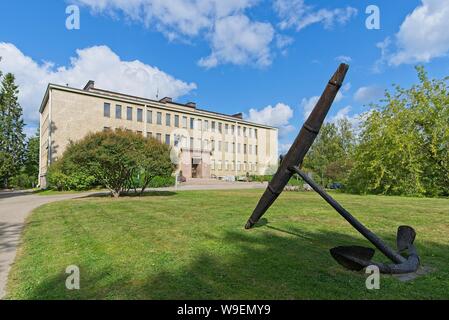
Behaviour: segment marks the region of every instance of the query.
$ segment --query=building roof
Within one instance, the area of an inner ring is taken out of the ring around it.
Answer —
[[[48,100],[50,89],[55,89],[88,95],[96,96],[111,99],[116,99],[125,102],[132,103],[136,103],[144,105],[148,105],[149,104],[164,108],[172,106],[186,108],[185,111],[199,113],[204,116],[219,117],[224,120],[241,123],[276,130],[278,129],[275,127],[248,121],[242,119],[242,114],[239,113],[232,115],[216,112],[195,107],[197,103],[191,102],[184,104],[172,101],[172,98],[166,97],[160,100],[155,100],[107,90],[94,87],[94,83],[91,79],[83,89],[76,88],[49,83],[39,110],[41,114]]]

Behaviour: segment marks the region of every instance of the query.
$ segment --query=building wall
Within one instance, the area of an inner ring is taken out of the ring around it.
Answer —
[[[48,163],[55,161],[62,156],[70,141],[77,141],[85,137],[88,133],[121,128],[159,139],[164,143],[169,136],[169,143],[173,146],[172,159],[187,178],[191,176],[191,158],[201,159],[199,171],[201,177],[220,176],[232,176],[250,174],[264,174],[277,164],[277,129],[250,124],[239,119],[202,111],[195,108],[172,103],[146,102],[117,95],[108,95],[94,96],[83,92],[51,87],[49,98],[41,114],[41,176],[45,176]],[[49,139],[49,130],[50,120],[52,124],[50,152],[46,152]],[[132,108],[132,120],[127,119],[127,107]],[[116,116],[116,106],[121,106],[121,119]],[[105,103],[109,105],[109,116],[104,114]],[[142,110],[142,119],[138,119],[138,110]],[[93,89],[91,93],[102,93]],[[46,158],[51,151],[51,159]],[[193,118],[193,130],[190,126]]]

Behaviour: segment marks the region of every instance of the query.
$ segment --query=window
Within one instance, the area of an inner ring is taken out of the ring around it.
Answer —
[[[151,110],[147,109],[147,113],[146,118],[148,124],[152,124],[153,122],[153,114]]]
[[[236,151],[236,147],[234,141],[232,144],[232,153],[235,153]]]
[[[237,129],[238,133],[238,136],[241,136],[241,126],[238,126],[238,131]]]
[[[111,128],[109,127],[104,127],[103,131],[106,132],[111,131]]]
[[[255,138],[258,138],[258,129],[255,129]]]
[[[175,115],[175,121],[174,119],[175,123],[175,127],[178,128],[179,128],[179,115]]]
[[[241,162],[239,162],[241,161],[237,162],[237,171],[241,171]]]
[[[162,135],[159,133],[156,134],[156,139],[160,142],[162,142]]]
[[[211,160],[211,169],[214,170],[215,170],[215,161],[213,160]]]
[[[199,137],[197,140],[197,148],[201,150],[202,148],[202,141]]]
[[[211,125],[212,132],[215,132],[216,127],[216,123],[217,122],[213,121],[212,120]]]
[[[222,161],[220,160],[218,160],[218,170],[222,170]]]
[[[143,132],[141,131],[137,131],[137,135],[138,134],[143,136]]]
[[[170,136],[171,135],[167,134],[165,136],[165,143],[166,145],[170,145]]]
[[[244,144],[244,154],[247,154],[247,144]]]
[[[204,142],[204,149],[206,150],[210,150],[209,147],[209,140],[206,139]]]
[[[171,116],[170,114],[166,114],[166,126],[171,126]]]
[[[245,127],[243,127],[243,136],[246,137],[247,137],[247,128]]]
[[[215,140],[211,140],[211,151],[215,151]]]
[[[222,142],[220,141],[218,141],[218,151],[220,151],[221,153],[222,149]]]
[[[225,152],[229,152],[229,143],[227,142],[225,142]]]
[[[229,170],[229,162],[227,159],[225,162],[225,170]]]
[[[209,122],[210,121],[206,120],[204,122],[204,131],[206,131],[206,133],[209,129]]]
[[[187,129],[187,117],[185,116],[183,116],[182,121],[182,127],[186,129]]]
[[[225,134],[229,134],[229,125],[227,124],[225,124]]]
[[[127,107],[127,120],[132,120],[133,108],[131,107]]]
[[[143,122],[143,109],[138,108],[137,111],[137,121],[139,122]]]
[[[194,147],[194,138],[190,138],[190,149],[192,149],[193,151]]]
[[[231,134],[234,135],[235,135],[235,127],[233,124],[231,127]]]
[[[218,132],[221,133],[222,133],[222,123],[218,123]]]
[[[147,132],[147,136],[148,138],[152,138],[153,135],[152,132]]]
[[[122,119],[122,106],[120,105],[116,105],[115,114],[116,119]]]
[[[174,138],[174,146],[177,147],[179,146],[179,143],[181,139],[181,136],[180,135],[176,135],[175,133]]]
[[[237,151],[239,153],[241,153],[241,143],[238,143],[237,148],[238,146]]]
[[[110,115],[110,104],[108,103],[104,103],[104,117],[108,117],[109,119]]]
[[[199,130],[202,130],[202,121],[203,120],[199,119],[197,121],[197,127],[195,127]]]
[[[157,112],[157,123],[158,125],[162,125],[162,114],[161,112]]]
[[[252,145],[249,145],[249,154],[252,154]]]
[[[194,129],[194,127],[195,119],[194,118],[190,118],[190,129]]]
[[[252,138],[253,133],[253,129],[251,128],[249,128],[249,137]]]

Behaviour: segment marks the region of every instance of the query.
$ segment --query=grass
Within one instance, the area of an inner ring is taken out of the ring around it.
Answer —
[[[416,243],[424,265],[432,268],[434,272],[405,283],[390,276],[381,276],[381,290],[367,290],[365,286],[366,275],[362,272],[351,272],[344,269],[333,260],[327,250],[338,245],[370,245],[315,193],[284,192],[265,216],[265,220],[255,229],[248,231],[242,229],[263,190],[239,190],[234,191],[184,191],[176,193],[164,192],[153,193],[141,198],[137,197],[114,200],[107,197],[93,197],[49,204],[39,208],[28,220],[17,259],[9,278],[8,289],[10,299],[439,299],[449,298],[449,236],[449,200],[334,194],[335,198],[357,217],[380,236],[393,245],[397,226],[408,223],[418,231]],[[69,291],[65,289],[65,268],[70,265],[79,265],[81,273],[81,291]],[[376,253],[375,260],[384,260],[381,254]]]

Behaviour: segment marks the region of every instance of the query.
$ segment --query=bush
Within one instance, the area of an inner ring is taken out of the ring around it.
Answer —
[[[102,132],[90,134],[79,142],[70,144],[59,161],[53,165],[48,174],[48,179],[50,187],[57,190],[86,190],[99,183],[109,189],[114,197],[119,197],[123,191],[140,188],[142,194],[147,186],[163,187],[173,185],[175,180],[171,176],[174,168],[170,158],[170,147],[155,140],[135,133],[121,130]]]
[[[170,187],[175,185],[175,180],[176,178],[172,176],[167,177],[159,176],[155,176],[150,182],[148,186],[150,188],[157,188]]]
[[[20,174],[11,178],[9,183],[13,188],[24,189],[32,188],[36,187],[37,183],[37,176],[31,176],[25,173],[20,173]]]
[[[91,175],[85,172],[81,168],[77,168],[74,164],[68,163],[69,159],[63,159],[49,167],[47,174],[47,178],[48,188],[59,191],[79,191],[88,190],[92,188],[96,185],[96,179]]]

